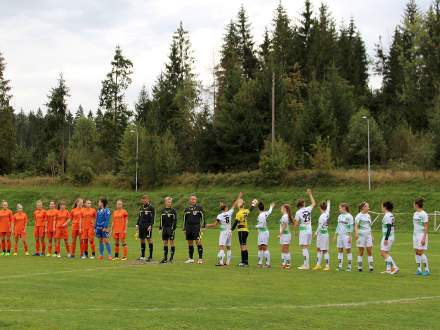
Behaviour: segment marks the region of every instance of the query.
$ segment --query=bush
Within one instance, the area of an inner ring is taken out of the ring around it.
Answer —
[[[94,175],[91,162],[82,157],[81,158],[81,153],[76,155],[76,157],[71,157],[69,165],[69,174],[73,183],[77,184],[84,185],[91,183],[93,179]]]
[[[334,169],[334,164],[332,159],[332,155],[331,148],[329,142],[318,137],[316,141],[312,146],[312,153],[310,157],[310,162],[313,169],[328,171],[329,170]]]
[[[281,182],[285,176],[288,170],[292,163],[292,154],[290,149],[288,145],[281,139],[277,139],[274,143],[272,149],[272,144],[270,140],[266,140],[263,149],[260,154],[259,166],[261,173],[262,184],[276,184]]]

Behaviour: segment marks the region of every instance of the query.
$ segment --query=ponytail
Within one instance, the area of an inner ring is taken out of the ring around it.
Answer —
[[[286,212],[287,215],[290,223],[293,224],[294,222],[292,215],[291,208],[289,204],[284,204],[283,207],[285,208]]]

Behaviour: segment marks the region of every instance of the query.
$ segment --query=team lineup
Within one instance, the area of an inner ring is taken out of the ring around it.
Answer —
[[[42,201],[37,201],[32,217],[34,222],[35,256],[41,256],[61,258],[61,246],[63,242],[67,258],[75,258],[78,242],[80,258],[103,259],[106,251],[109,260],[128,260],[127,232],[129,215],[120,199],[116,201],[115,210],[111,212],[106,198],[99,198],[97,210],[92,207],[92,201],[78,198],[69,212],[65,201],[50,201],[46,211]],[[219,228],[218,259],[216,266],[230,266],[232,258],[232,233],[237,230],[241,256],[239,267],[249,267],[249,256],[247,242],[250,229],[250,217],[256,217],[255,227],[258,234],[258,252],[257,267],[271,268],[271,255],[269,249],[270,232],[268,226],[268,221],[275,207],[275,203],[271,203],[267,209],[263,202],[253,199],[247,207],[241,191],[230,207],[224,202],[219,203],[219,213],[212,223],[206,223],[204,212],[195,195],[189,196],[189,205],[183,212],[182,229],[188,245],[188,258],[185,263],[203,264],[203,233],[205,228]],[[282,204],[278,235],[281,253],[281,268],[290,269],[292,260],[290,249],[292,238],[297,231],[303,260],[299,270],[330,270],[330,236],[329,229],[331,204],[328,200],[317,204],[311,190],[307,189],[307,193],[310,203],[303,199],[299,199],[296,204],[297,209],[294,216],[290,204]],[[354,239],[357,250],[357,271],[363,271],[363,258],[366,251],[368,271],[374,271],[372,224],[369,203],[363,202],[358,205],[358,214],[353,218],[348,203],[340,203],[334,238],[337,250],[337,271],[343,271],[344,259],[346,257],[346,271],[352,271],[353,258],[352,243]],[[163,256],[160,263],[173,262],[175,253],[175,239],[178,222],[178,212],[173,206],[173,198],[165,197],[159,216],[159,225],[156,224],[156,210],[148,196],[144,194],[136,223],[136,237],[140,242],[140,255],[137,260],[142,263],[153,261],[153,230],[155,226],[159,229],[163,243]],[[2,256],[11,256],[12,238],[14,238],[13,255],[17,257],[21,241],[25,255],[30,255],[26,234],[26,229],[29,219],[21,204],[17,204],[15,213],[10,210],[7,201],[3,200],[0,212],[0,233]],[[429,223],[428,215],[424,210],[424,199],[416,199],[414,203],[413,228],[413,245],[417,270],[415,275],[430,276],[427,256]],[[381,206],[383,215],[382,222],[382,238],[380,244],[380,254],[385,262],[385,270],[381,273],[393,275],[398,273],[399,269],[391,254],[391,249],[395,239],[395,219],[393,215],[394,204],[386,200]],[[316,230],[312,231],[312,210],[318,205],[320,214]],[[317,253],[316,263],[312,268],[309,251],[315,238]],[[111,238],[113,240],[114,254],[112,254]],[[98,243],[98,253],[96,252],[95,239]],[[198,257],[195,262],[195,246]],[[148,257],[145,255],[148,242]]]

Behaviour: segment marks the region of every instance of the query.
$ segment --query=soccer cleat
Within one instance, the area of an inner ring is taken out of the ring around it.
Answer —
[[[185,262],[185,264],[193,264],[194,263],[194,259],[187,259]]]
[[[142,257],[142,256],[138,258],[137,261],[141,262],[145,262],[145,257]]]
[[[286,264],[284,268],[285,269],[290,269],[291,268],[290,264]]]
[[[393,275],[397,274],[399,271],[399,269],[398,268],[394,268],[391,272],[390,274]]]
[[[10,252],[8,252],[4,255],[6,256],[10,256]]]
[[[330,266],[328,265],[326,265],[324,269],[324,271],[330,271]]]
[[[116,261],[120,260],[120,258],[118,257],[114,257],[113,260]]]
[[[321,266],[317,264],[317,266],[316,264],[313,268],[314,271],[319,270],[321,270]]]
[[[343,267],[338,267],[337,270],[338,272],[343,271],[342,268]]]
[[[25,254],[27,256],[29,256],[30,255],[28,251],[26,251]]]
[[[128,258],[124,256],[124,257],[121,258],[121,261],[127,261],[128,259]]]
[[[67,255],[67,258],[71,258],[71,254],[69,252]]]
[[[197,264],[203,264],[203,259],[198,259],[197,262]]]
[[[215,266],[220,267],[226,266],[224,264],[219,262],[220,263],[215,264]]]
[[[382,271],[381,274],[390,274],[393,272],[390,270],[384,270],[386,271]]]
[[[352,270],[352,268],[350,267],[346,269],[347,272],[351,272]]]
[[[86,259],[87,258],[86,255],[82,255],[81,258],[82,259]]]
[[[44,257],[46,255],[43,253],[41,253],[40,256]]]
[[[40,254],[38,253],[34,253],[33,256],[40,256]],[[4,254],[3,253],[3,255],[4,255]]]
[[[114,258],[112,256],[108,256],[108,260],[112,261],[111,260]],[[119,259],[119,258],[118,257],[118,259]]]
[[[418,270],[417,271],[415,274],[415,275],[420,276],[418,275],[423,275],[422,271]]]
[[[166,260],[165,258],[161,260],[160,263],[163,264],[167,263],[167,258]]]
[[[303,265],[296,268],[299,270],[310,270],[310,267],[307,267]]]
[[[270,264],[266,264],[262,267],[265,268],[271,268],[271,265]]]
[[[55,254],[50,255],[53,257],[57,257],[57,256],[56,252]]]
[[[263,265],[259,263],[257,265],[258,268],[262,268]]]
[[[370,273],[375,271],[374,270],[373,268],[369,268],[369,271]]]
[[[51,254],[49,253],[45,255],[47,256],[45,257],[51,257]]]
[[[145,261],[148,262],[150,262],[154,259],[151,257],[147,257],[149,258]]]
[[[422,273],[422,276],[429,276],[430,274],[430,272],[426,270]]]
[[[363,269],[358,269],[358,272],[363,272]]]
[[[17,256],[18,254],[19,253],[15,252],[14,251],[13,256]]]
[[[90,256],[90,259],[95,259],[95,256],[91,255],[93,256]]]
[[[59,254],[58,253],[57,258],[61,258],[61,254]]]
[[[74,256],[76,255],[72,254],[68,256],[70,257],[69,258],[73,259],[76,257]]]
[[[104,256],[100,256],[96,259],[100,260],[104,260]]]

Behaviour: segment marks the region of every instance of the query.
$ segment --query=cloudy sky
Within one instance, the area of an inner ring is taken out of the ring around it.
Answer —
[[[40,107],[44,108],[50,88],[54,86],[59,73],[63,73],[70,88],[69,106],[74,112],[80,103],[87,109],[96,110],[101,81],[109,70],[115,44],[121,45],[125,55],[134,62],[133,83],[127,92],[127,100],[132,107],[143,83],[150,89],[160,72],[167,57],[171,36],[181,19],[190,34],[199,78],[206,86],[212,82],[211,71],[213,60],[220,47],[225,26],[236,14],[242,2],[249,16],[256,41],[260,42],[265,26],[270,29],[274,10],[280,0],[87,0],[13,0],[0,0],[0,49],[7,61],[6,77],[11,80],[13,89],[13,106],[17,109],[22,108],[26,111]],[[395,26],[400,22],[406,0],[324,0],[338,23],[347,22],[353,17],[364,38],[370,55],[380,34],[385,43],[389,42]],[[303,0],[282,0],[292,20],[297,20],[303,6]],[[431,0],[416,0],[424,11],[430,6]],[[314,0],[314,9],[318,8],[322,0]],[[377,81],[372,78],[371,85],[377,85]]]

